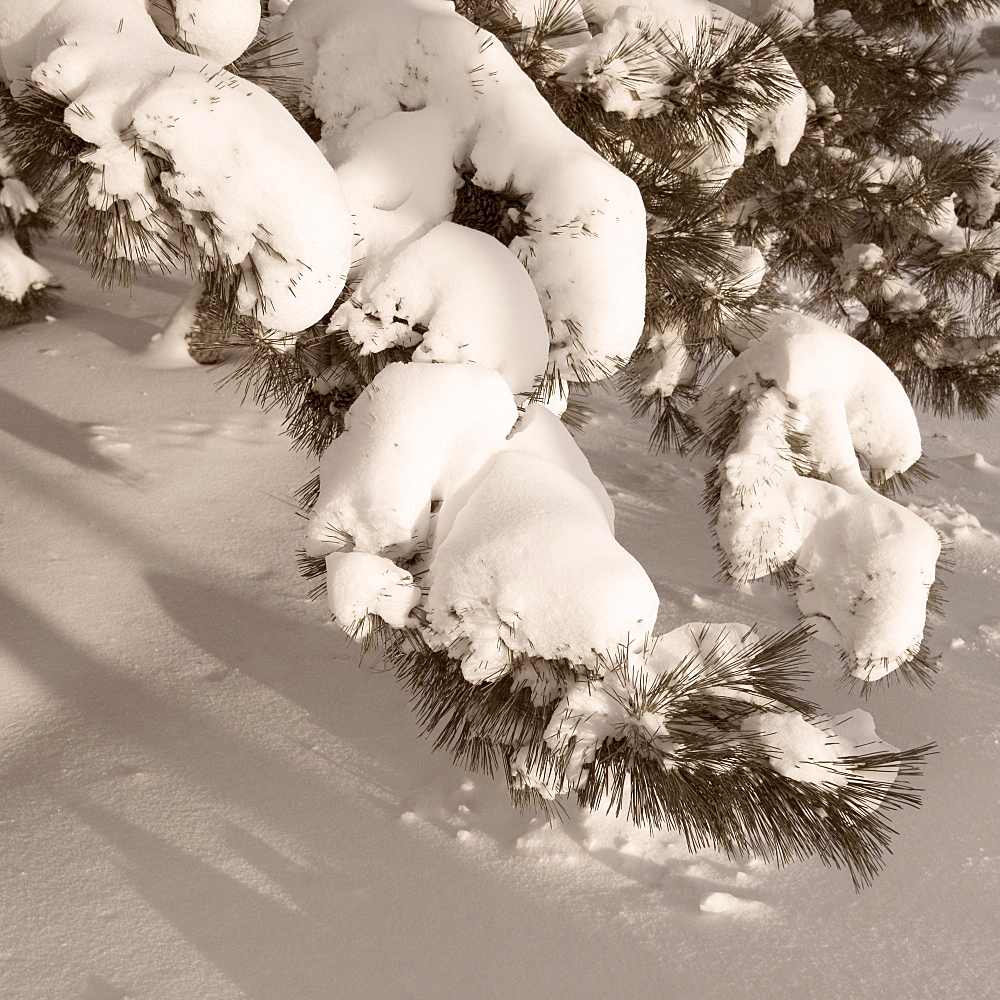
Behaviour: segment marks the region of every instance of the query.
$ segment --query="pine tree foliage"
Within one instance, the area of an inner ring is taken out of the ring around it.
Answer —
[[[805,307],[842,325],[888,363],[916,402],[944,414],[985,415],[1000,385],[995,332],[998,300],[995,281],[1000,248],[994,228],[1000,163],[985,142],[964,142],[934,133],[933,120],[956,103],[964,80],[974,71],[975,45],[940,33],[946,27],[983,14],[990,4],[860,4],[853,7],[820,2],[812,25],[782,47],[814,103],[806,133],[785,169],[762,157],[747,163],[727,188],[726,196],[738,239],[768,247],[775,273],[801,285]]]
[[[221,33],[165,0],[148,6],[159,36],[149,89],[169,91],[175,72],[245,125],[259,108],[280,161],[274,171],[298,199],[281,202],[304,232],[323,228],[309,214],[326,205],[336,252],[305,247],[269,208],[270,176],[262,160],[249,158],[259,216],[236,237],[226,211],[244,203],[186,167],[185,116],[177,112],[175,142],[129,105],[117,136],[95,135],[87,102],[42,82],[18,81],[0,104],[14,168],[73,233],[78,251],[101,281],[127,282],[141,269],[189,266],[202,287],[189,339],[198,360],[233,362],[226,378],[262,407],[282,409],[293,445],[317,457],[321,473],[298,492],[312,524],[300,567],[348,635],[393,667],[426,734],[461,765],[505,778],[515,804],[557,817],[568,800],[621,813],[647,828],[676,827],[691,845],[787,862],[815,855],[866,885],[879,870],[892,833],[886,815],[919,799],[911,784],[929,747],[900,751],[879,740],[865,712],[830,720],[801,696],[809,626],[771,637],[744,626],[693,623],[656,638],[653,584],[613,539],[606,497],[563,424],[583,425],[585,392],[612,375],[637,412],[652,417],[655,448],[703,446],[717,461],[707,492],[725,571],[739,582],[769,576],[795,589],[804,618],[832,625],[848,671],[867,683],[883,676],[927,681],[933,668],[922,629],[939,547],[932,530],[887,497],[920,478],[919,437],[898,387],[941,412],[987,413],[999,385],[996,213],[1000,162],[988,146],[937,136],[931,127],[973,68],[973,51],[945,32],[994,7],[986,2],[856,4],[785,4],[755,25],[708,7],[698,19],[671,15],[669,4],[592,11],[574,0],[457,0],[457,13],[413,0],[379,0],[352,22],[337,82],[313,74],[329,23],[357,14],[349,0],[264,4],[232,0],[233,23]],[[740,359],[793,356],[804,319],[781,331],[790,301],[845,355],[851,386],[806,393],[802,365],[761,366],[738,382]],[[460,588],[520,537],[550,548],[526,586],[542,608],[471,596]],[[845,565],[845,579],[870,581],[845,600],[812,571],[845,511],[899,558]],[[124,30],[152,46],[137,2],[113,0],[97,20],[110,39]],[[866,439],[850,409],[853,389],[894,400],[875,436]],[[895,646],[850,632],[874,603],[901,615]],[[546,632],[571,591],[588,628],[611,622],[603,639]],[[377,20],[388,10],[404,19],[419,7],[423,63],[396,58],[394,30],[410,46],[417,35]],[[522,170],[491,129],[502,118],[513,144],[533,135],[543,169]],[[112,149],[134,157],[133,191],[94,176]],[[406,176],[407,211],[393,209],[392,186],[368,198],[361,177]],[[375,58],[401,79],[357,89],[349,68]],[[467,298],[448,296],[449,266],[479,261]],[[506,329],[487,296],[493,284],[524,309]],[[613,261],[639,261],[634,230],[644,226],[644,274],[608,270]],[[792,523],[780,552],[766,522],[778,510]],[[503,519],[489,517],[493,499],[511,496]],[[897,608],[890,598],[904,577],[912,591]],[[476,539],[475,524],[501,524],[494,537]],[[746,511],[763,502],[760,533]],[[594,565],[608,577],[587,589]],[[438,141],[445,155],[418,159]]]
[[[34,259],[34,244],[51,230],[53,223],[52,217],[33,192],[18,175],[18,170],[7,149],[3,89],[0,85],[0,328],[39,319],[54,310],[56,282],[53,276]]]

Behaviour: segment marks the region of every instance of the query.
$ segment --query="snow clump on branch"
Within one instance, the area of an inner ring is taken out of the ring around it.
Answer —
[[[350,219],[334,173],[309,138],[273,96],[198,56],[173,49],[162,37],[140,0],[109,0],[97,6],[87,0],[61,0],[23,36],[0,48],[4,77],[16,102],[37,92],[62,107],[66,130],[87,145],[77,159],[83,201],[105,219],[106,236],[93,250],[92,264],[99,269],[108,258],[138,264],[165,263],[184,252],[197,259],[199,269],[224,286],[242,314],[255,316],[265,327],[296,333],[321,318],[336,297],[348,272],[352,239]],[[273,184],[274,177],[295,178],[295,184]]]
[[[588,380],[611,373],[627,360],[642,330],[644,302],[645,212],[637,186],[567,129],[502,46],[439,0],[372,0],[362,6],[349,0],[295,0],[280,28],[292,32],[300,54],[307,102],[323,125],[321,146],[342,179],[360,234],[358,274],[366,278],[374,269],[383,273],[402,248],[449,218],[464,173],[478,189],[517,194],[522,205],[509,247],[530,274],[550,332],[550,365],[565,377]]]
[[[941,547],[936,531],[920,517],[872,489],[859,464],[858,455],[871,471],[871,481],[881,483],[910,468],[921,456],[921,444],[916,419],[904,390],[886,365],[855,339],[815,319],[787,310],[766,316],[766,330],[709,385],[693,413],[721,456],[711,500],[715,513],[715,532],[730,576],[744,582],[791,569],[800,610],[821,637],[841,648],[853,676],[872,682],[911,662],[920,652],[924,634],[927,601]]]

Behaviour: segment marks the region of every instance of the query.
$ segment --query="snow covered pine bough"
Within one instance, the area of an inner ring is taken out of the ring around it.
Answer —
[[[138,269],[186,263],[200,282],[175,319],[204,359],[236,356],[235,378],[263,404],[284,406],[294,443],[321,456],[319,477],[299,491],[311,517],[303,565],[343,630],[392,664],[426,732],[463,766],[505,776],[515,803],[557,814],[564,799],[625,813],[640,826],[678,828],[690,844],[785,861],[814,855],[868,883],[890,842],[889,810],[918,801],[909,783],[926,748],[902,752],[880,740],[865,711],[829,719],[798,695],[810,633],[838,647],[848,676],[864,686],[894,676],[927,680],[925,621],[941,545],[933,528],[888,495],[921,456],[918,427],[900,378],[939,403],[957,393],[984,399],[1000,382],[989,346],[942,320],[943,268],[996,270],[996,248],[982,233],[996,204],[996,163],[980,148],[974,157],[886,156],[877,113],[860,132],[846,96],[808,77],[823,38],[842,47],[823,72],[882,47],[925,67],[930,56],[902,31],[934,24],[860,26],[847,12],[790,0],[740,5],[757,24],[702,0],[650,0],[643,4],[468,0],[269,0],[195,0],[7,0],[1,15],[4,201],[12,225],[41,205],[64,215],[79,252],[103,281],[126,280]],[[614,540],[614,508],[567,427],[581,422],[580,390],[612,376],[655,421],[654,444],[698,441],[716,460],[705,492],[726,576],[741,582],[770,577],[794,590],[803,625],[778,636],[733,623],[690,623],[657,635],[658,595],[640,563]],[[893,369],[856,337],[800,310],[782,277],[805,272],[819,312],[848,316],[844,301],[862,301],[865,330],[892,328]],[[876,239],[873,206],[910,184],[940,207],[933,223]],[[814,172],[858,189],[816,208]],[[940,53],[939,105],[964,70]]]

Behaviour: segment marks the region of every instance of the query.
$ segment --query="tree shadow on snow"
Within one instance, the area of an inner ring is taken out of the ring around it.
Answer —
[[[308,912],[291,902],[267,895],[207,861],[97,803],[67,793],[61,803],[107,843],[122,860],[119,869],[138,896],[142,898],[246,996],[265,998],[317,998],[335,995],[358,970],[346,938],[343,896],[352,892],[351,880],[344,880],[339,894],[335,883],[324,879],[322,892],[314,893]],[[113,1000],[123,993],[91,991],[83,996]]]
[[[264,603],[253,596],[256,585],[270,590],[270,582],[236,581],[234,586],[220,586],[201,578],[155,571],[146,574],[147,583],[162,608],[190,640],[217,661],[262,683],[309,713],[310,719],[327,731],[354,740],[366,738],[399,757],[409,757],[414,729],[405,696],[387,673],[358,666],[358,655],[332,623],[326,622],[323,607],[289,598],[290,611],[281,610]]]
[[[153,323],[141,318],[125,316],[118,312],[88,305],[81,302],[71,302],[60,309],[59,318],[69,325],[92,332],[103,338],[115,346],[132,354],[140,354],[146,350],[153,336],[161,332],[163,324]]]
[[[392,785],[387,791],[398,811],[412,814],[451,837],[483,836],[501,853],[516,854],[522,837],[544,824],[540,818],[512,807],[503,779],[470,773],[452,764],[446,754],[432,752],[429,742],[420,738],[404,693],[387,672],[358,666],[358,653],[330,623],[318,624],[324,609],[300,601],[296,612],[280,612],[238,592],[177,574],[151,573],[146,578],[161,605],[187,636],[212,657],[267,685],[308,712],[311,719],[386,766],[379,779]],[[704,894],[732,885],[740,865],[710,851],[694,856],[679,848],[669,855],[661,848],[640,856],[631,848],[647,835],[637,830],[631,844],[615,845],[612,837],[594,833],[577,810],[569,810],[561,833],[602,866],[629,879],[644,891],[654,890],[686,912],[696,911]],[[663,831],[664,842],[680,842],[676,832]]]
[[[34,447],[48,452],[82,468],[109,474],[122,475],[123,469],[118,463],[94,451],[86,438],[86,429],[77,424],[54,415],[9,390],[0,388],[0,429]]]

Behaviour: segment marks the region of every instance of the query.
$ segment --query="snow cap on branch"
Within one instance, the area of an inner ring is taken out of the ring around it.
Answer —
[[[300,51],[309,104],[323,123],[322,146],[334,165],[356,180],[348,197],[361,198],[365,187],[351,160],[368,157],[371,144],[406,158],[414,137],[406,119],[434,110],[433,126],[417,143],[441,145],[440,163],[450,161],[480,188],[495,192],[514,191],[523,202],[517,234],[510,245],[531,276],[551,332],[552,365],[572,378],[601,378],[629,357],[641,333],[644,308],[645,212],[637,187],[565,127],[503,47],[439,0],[374,0],[362,6],[346,0],[296,0],[283,21]],[[452,206],[405,196],[403,202],[351,203],[361,228],[361,272],[388,266],[379,255],[398,251],[401,239],[414,239],[445,219]],[[435,173],[433,190],[447,193],[447,184]],[[408,142],[392,142],[394,129],[401,129]],[[410,227],[408,238],[400,230],[400,224]],[[414,207],[426,214],[413,219]],[[397,221],[396,210],[408,214]]]
[[[619,648],[651,633],[659,606],[655,588],[638,562],[616,542],[605,509],[592,488],[560,464],[524,451],[506,450],[490,462],[457,512],[447,511],[448,499],[442,507],[441,520],[451,524],[435,545],[427,603],[429,644],[461,659],[464,678],[474,683],[496,679],[512,669],[516,657],[521,654],[568,662],[600,673]]]
[[[546,366],[548,342],[545,320],[531,280],[516,258],[493,237],[446,221],[404,248],[383,271],[373,268],[331,319],[330,331],[346,331],[364,356],[393,346],[414,347],[413,362],[473,362],[501,373],[514,393],[529,394]]]
[[[174,38],[193,53],[221,66],[232,63],[246,50],[256,37],[261,15],[261,0],[166,0],[172,10],[172,22],[168,36]],[[163,4],[164,0],[147,0],[147,7],[155,7]]]
[[[847,335],[802,314],[784,311],[767,318],[767,330],[710,383],[693,414],[720,451],[715,531],[729,574],[744,582],[791,568],[795,576],[799,609],[821,637],[841,648],[852,674],[865,681],[875,681],[920,656],[926,621],[926,606],[941,546],[936,532],[917,515],[870,489],[857,460],[860,454],[878,482],[908,469],[920,456],[920,434],[907,397],[892,372],[870,351]]]
[[[309,532],[309,554],[322,555],[344,548],[391,556],[410,555],[427,542],[431,506],[462,487],[501,446],[518,416],[511,391],[498,373],[474,364],[393,364],[382,370],[348,411],[345,432],[330,444],[321,461],[321,490]]]
[[[64,117],[67,128],[91,147],[78,159],[91,167],[86,193],[91,208],[108,215],[108,242],[103,255],[133,260],[142,255],[143,239],[135,239],[135,227],[151,242],[183,243],[187,251],[199,256],[202,270],[224,276],[234,288],[238,310],[286,333],[302,330],[322,316],[339,292],[348,269],[352,238],[350,221],[334,172],[285,109],[264,91],[164,42],[140,0],[108,0],[97,8],[87,0],[61,0],[21,43],[0,52],[15,99],[25,94],[28,84],[66,106]],[[132,228],[123,241],[117,221],[124,214]]]

